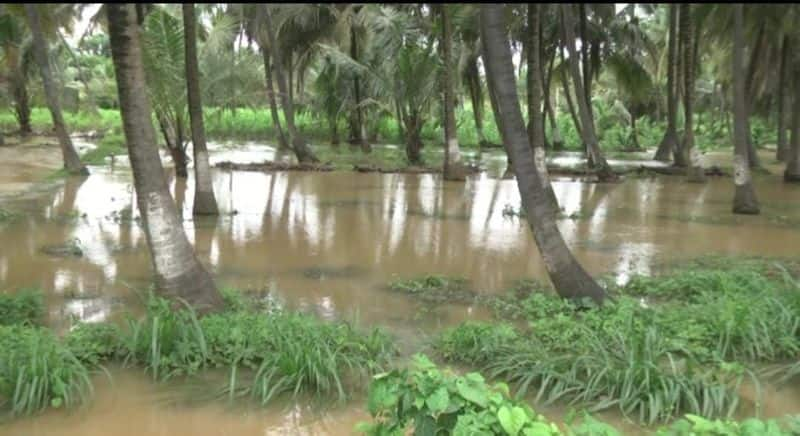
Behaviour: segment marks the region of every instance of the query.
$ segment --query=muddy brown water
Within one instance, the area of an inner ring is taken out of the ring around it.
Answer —
[[[489,171],[462,182],[443,182],[435,175],[276,172],[270,173],[214,170],[214,187],[223,215],[217,219],[191,219],[193,183],[170,178],[170,186],[184,216],[184,226],[202,262],[212,270],[220,284],[257,292],[290,307],[315,313],[325,319],[343,318],[390,329],[406,351],[420,348],[435,331],[467,319],[486,319],[490,315],[473,304],[430,305],[384,290],[387,281],[433,273],[467,277],[479,293],[502,293],[516,278],[547,278],[526,221],[503,214],[505,206],[520,208],[516,181],[499,179],[506,158],[496,152],[483,157]],[[0,289],[39,287],[46,292],[49,325],[63,332],[73,318],[88,321],[121,320],[126,312],[139,313],[142,305],[137,290],[148,287],[150,266],[144,234],[139,226],[130,170],[122,157],[113,166],[93,167],[89,178],[71,178],[48,184],[36,183],[59,162],[39,147],[29,147],[0,162],[0,182],[14,185],[0,190],[0,206],[27,214],[20,220],[0,225]],[[621,282],[634,273],[650,273],[662,263],[708,254],[796,256],[800,245],[800,188],[782,183],[778,166],[770,166],[773,175],[756,175],[756,189],[763,208],[760,216],[732,216],[730,210],[733,191],[731,178],[712,178],[704,185],[688,184],[680,177],[630,178],[619,184],[591,184],[569,178],[557,179],[552,184],[566,216],[558,224],[574,254],[593,275],[612,273]],[[184,407],[163,399],[171,387],[157,385],[139,371],[111,369],[112,383],[103,375],[96,378],[95,398],[86,408],[70,412],[53,411],[0,426],[0,435],[142,435],[353,434],[354,423],[368,419],[361,400],[323,408],[287,402],[259,409],[232,408],[218,402]],[[255,143],[232,149],[213,144],[212,161],[256,162],[276,157],[273,149]],[[763,409],[767,417],[800,411],[800,389],[769,390]],[[83,257],[52,257],[41,252],[40,247],[74,240],[83,251]],[[611,412],[600,416],[634,434],[641,430]],[[726,154],[708,154],[705,163],[730,164]],[[543,408],[547,415],[559,420],[565,408]],[[564,154],[558,164],[575,159]]]

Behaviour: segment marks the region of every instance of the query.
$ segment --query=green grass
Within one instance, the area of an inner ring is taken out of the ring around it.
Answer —
[[[18,325],[0,326],[0,404],[0,413],[10,417],[35,413],[49,407],[70,407],[83,403],[91,396],[92,388],[88,370],[67,347],[60,342],[51,331],[43,328]]]
[[[40,290],[30,289],[24,289],[13,293],[0,293],[0,325],[15,325],[17,324],[31,326],[41,324],[45,313],[43,295]]]
[[[797,284],[786,270],[779,274],[772,262],[752,260],[737,264],[735,259],[728,259],[729,268],[683,267],[660,277],[636,277],[623,287],[609,289],[616,299],[598,308],[581,309],[551,293],[533,292],[524,297],[517,289],[505,297],[484,300],[500,318],[525,321],[525,328],[499,323],[466,323],[446,331],[438,337],[434,347],[445,360],[473,365],[484,369],[491,375],[514,383],[522,395],[529,390],[536,392],[537,400],[549,403],[561,401],[595,410],[613,408],[643,423],[663,422],[684,413],[694,413],[709,417],[732,415],[740,403],[736,387],[748,378],[758,383],[755,370],[766,364],[794,360],[800,355],[800,298]],[[783,368],[783,374],[791,374],[791,369]]]
[[[125,361],[145,368],[155,379],[162,380],[178,376],[193,375],[204,369],[220,368],[231,371],[229,383],[218,391],[232,397],[248,395],[264,404],[279,394],[288,393],[295,395],[305,392],[317,395],[334,395],[340,398],[346,397],[349,382],[381,369],[395,351],[387,335],[378,329],[362,333],[346,322],[325,323],[311,316],[275,309],[270,313],[241,309],[242,299],[227,292],[226,300],[234,304],[232,309],[198,319],[190,308],[173,310],[165,299],[151,297],[148,302],[147,315],[142,319],[130,322],[129,334],[123,338]]]

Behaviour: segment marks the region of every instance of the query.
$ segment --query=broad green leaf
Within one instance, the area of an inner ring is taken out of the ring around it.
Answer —
[[[447,407],[449,403],[449,395],[447,389],[442,386],[431,395],[427,398],[425,402],[428,408],[432,414],[436,415],[444,411]]]

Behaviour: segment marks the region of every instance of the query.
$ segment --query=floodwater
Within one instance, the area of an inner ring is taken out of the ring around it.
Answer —
[[[521,207],[515,180],[500,179],[506,157],[497,153],[483,155],[488,171],[462,182],[442,182],[437,175],[278,172],[270,173],[214,170],[214,188],[223,215],[216,219],[192,219],[193,181],[175,180],[169,168],[171,190],[183,213],[185,229],[202,262],[213,271],[218,283],[255,292],[326,319],[344,318],[391,329],[405,351],[417,349],[437,330],[464,320],[488,318],[487,312],[469,304],[429,305],[384,289],[387,281],[433,273],[467,277],[478,293],[502,293],[514,280],[531,277],[546,280],[545,270],[525,220],[502,213],[508,207]],[[139,224],[130,170],[122,157],[111,166],[91,167],[92,176],[36,185],[44,170],[22,171],[14,162],[30,161],[49,169],[39,148],[19,152],[15,161],[0,161],[0,181],[18,184],[0,193],[0,206],[27,214],[23,219],[0,225],[0,289],[39,287],[46,291],[49,324],[62,332],[73,318],[88,321],[121,320],[125,313],[141,311],[139,290],[146,289],[151,274],[146,242]],[[772,175],[756,175],[756,190],[763,209],[760,216],[733,216],[730,212],[733,193],[732,178],[711,177],[706,185],[688,184],[682,177],[629,177],[619,184],[594,184],[571,178],[556,178],[552,184],[565,216],[558,222],[565,239],[583,265],[594,275],[612,274],[621,282],[634,273],[649,273],[668,262],[706,254],[796,256],[800,241],[800,187],[783,184],[779,167],[772,167]],[[0,434],[19,435],[195,435],[352,434],[356,422],[367,419],[362,400],[321,408],[285,403],[262,409],[230,408],[224,404],[180,405],[179,387],[158,386],[138,371],[111,369],[114,389],[105,376],[97,376],[95,398],[84,411],[52,411],[0,427]],[[211,161],[256,162],[277,157],[275,150],[257,143],[235,148],[212,143]],[[788,389],[769,393],[763,410],[778,417],[785,413],[787,404],[800,405],[800,393]],[[51,257],[40,248],[71,241],[82,249],[83,257]],[[728,156],[707,154],[704,164],[730,165]],[[558,164],[575,162],[575,156],[557,156]],[[545,412],[555,417],[565,412],[554,408]],[[775,160],[764,154],[765,164]],[[602,416],[620,424],[619,418]]]

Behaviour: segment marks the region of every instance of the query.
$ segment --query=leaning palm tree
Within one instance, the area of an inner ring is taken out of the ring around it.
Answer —
[[[184,30],[187,97],[192,137],[195,178],[195,194],[193,208],[193,215],[218,215],[218,208],[214,193],[208,154],[205,137],[205,130],[203,120],[203,112],[199,82],[200,76],[197,59],[196,20],[193,3],[186,3],[182,6]]]
[[[20,134],[25,135],[32,133],[30,121],[31,111],[30,99],[27,86],[31,61],[27,62],[29,50],[25,50],[24,42],[27,35],[23,21],[17,16],[5,8],[0,16],[0,46],[3,52],[5,71],[8,77],[12,104],[19,127]]]
[[[547,198],[547,191],[530,145],[519,105],[511,54],[505,24],[503,6],[498,4],[481,5],[481,25],[483,52],[489,86],[496,101],[495,117],[501,129],[501,135],[508,154],[513,155],[514,169],[523,205],[529,217],[528,222],[551,280],[556,290],[562,297],[575,299],[590,298],[597,302],[602,302],[606,296],[605,292],[580,265],[569,250],[556,224],[554,206]]]
[[[146,89],[139,24],[135,4],[106,4],[112,56],[116,76],[119,101],[128,151],[132,168],[139,211],[142,217],[146,236],[156,277],[157,288],[167,297],[182,298],[203,314],[221,307],[222,299],[211,276],[198,260],[186,236],[174,202],[170,194],[156,144],[156,136],[150,118],[150,105]]]
[[[752,181],[748,159],[748,147],[747,143],[748,131],[748,125],[747,120],[748,112],[745,100],[745,81],[743,75],[743,47],[744,43],[743,32],[743,4],[737,2],[734,6],[733,47],[733,57],[732,72],[734,84],[734,141],[735,145],[734,170],[735,196],[733,202],[733,213],[744,214],[759,214],[759,207]]]
[[[40,21],[39,6],[35,4],[25,4],[25,11],[28,25],[33,38],[33,48],[35,60],[39,67],[47,103],[62,152],[64,167],[68,172],[75,174],[88,175],[88,170],[81,161],[71,140],[64,121],[59,99],[59,93],[53,78],[49,61],[47,44],[44,37]]]

